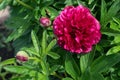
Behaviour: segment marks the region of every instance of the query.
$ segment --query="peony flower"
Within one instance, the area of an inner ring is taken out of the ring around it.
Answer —
[[[51,23],[50,19],[46,17],[42,17],[41,19],[40,17],[40,21],[39,19],[41,26],[46,27],[50,26],[51,24]]]
[[[24,51],[20,51],[16,54],[16,58],[18,62],[24,62],[28,61],[28,54]]]
[[[65,7],[63,11],[61,12],[59,16],[57,16],[53,23],[53,27],[54,33],[55,34],[57,39],[57,43],[58,43],[60,47],[64,48],[64,49],[73,53],[77,53],[77,54],[90,52],[92,50],[92,46],[96,44],[100,41],[101,36],[100,29],[100,24],[96,18],[91,14],[89,9],[81,5],[80,5],[76,7],[72,6],[69,6]]]

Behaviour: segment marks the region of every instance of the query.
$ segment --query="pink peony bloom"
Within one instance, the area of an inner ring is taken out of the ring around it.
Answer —
[[[46,17],[42,17],[41,19],[40,17],[40,21],[39,19],[41,26],[46,27],[50,26],[51,24],[51,23],[50,19]]]
[[[72,6],[69,6],[65,7],[65,9],[61,12],[59,16],[57,16],[53,23],[54,34],[56,35],[57,39],[57,41],[60,47],[64,48],[64,49],[74,53],[78,53],[77,54],[90,52],[92,49],[92,45],[93,45],[97,44],[100,40],[101,36],[100,29],[100,24],[95,17],[92,16],[89,9],[81,5],[80,5],[76,7]]]

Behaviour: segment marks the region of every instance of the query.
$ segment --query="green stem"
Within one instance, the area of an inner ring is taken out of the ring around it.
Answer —
[[[3,0],[0,0],[0,2],[1,4]]]
[[[23,6],[33,10],[34,8],[27,4],[19,0],[16,0],[17,2]]]
[[[62,80],[63,77],[59,76],[55,71],[52,75],[53,75],[61,80]]]

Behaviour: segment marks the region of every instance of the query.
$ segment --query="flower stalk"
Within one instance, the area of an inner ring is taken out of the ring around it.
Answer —
[[[16,0],[17,2],[23,6],[33,10],[34,8],[27,4],[19,0]]]

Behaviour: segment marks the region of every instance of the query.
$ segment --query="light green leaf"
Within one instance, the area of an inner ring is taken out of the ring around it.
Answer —
[[[95,0],[89,0],[88,4],[90,4]]]
[[[73,0],[66,0],[65,3],[67,5],[73,5]]]
[[[0,62],[0,66],[4,66],[10,64],[14,64],[15,62],[15,58],[12,58],[8,59],[4,61]]]
[[[91,66],[91,72],[98,72],[96,73],[101,72],[103,72],[107,70],[113,66],[120,61],[120,54],[118,53],[114,54],[112,54],[107,56],[105,55],[101,56],[95,60],[94,61]]]
[[[30,48],[25,47],[20,50],[23,50],[31,54],[38,56],[41,56],[36,52],[34,47],[30,47]]]
[[[50,16],[51,21],[52,20],[57,16],[58,16],[59,13],[58,12],[55,8],[49,7],[46,8],[46,10],[50,13],[48,13]]]
[[[56,43],[56,39],[53,39],[49,44],[46,50],[46,52],[48,52],[54,47]]]
[[[47,31],[45,29],[43,32],[42,41],[42,45],[41,43],[42,49],[42,53],[45,54],[46,52],[47,40]]]
[[[66,72],[74,79],[76,80],[79,79],[80,75],[80,71],[78,66],[76,62],[74,60],[70,53],[68,54],[66,54],[65,67]]]
[[[29,70],[23,66],[5,66],[4,69],[10,72],[20,74],[24,74],[28,73]]]
[[[54,59],[59,59],[60,57],[61,56],[54,52],[48,52],[48,56],[52,57]]]
[[[34,46],[37,53],[39,54],[40,52],[39,48],[40,48],[39,42],[37,36],[33,30],[31,33],[31,35],[32,41]]]
[[[111,48],[110,48],[106,54],[107,55],[114,54],[120,51],[120,46],[115,46]]]
[[[84,72],[88,66],[89,58],[89,54],[84,54],[86,55],[82,55],[80,58],[80,64],[81,72],[84,73]]]

